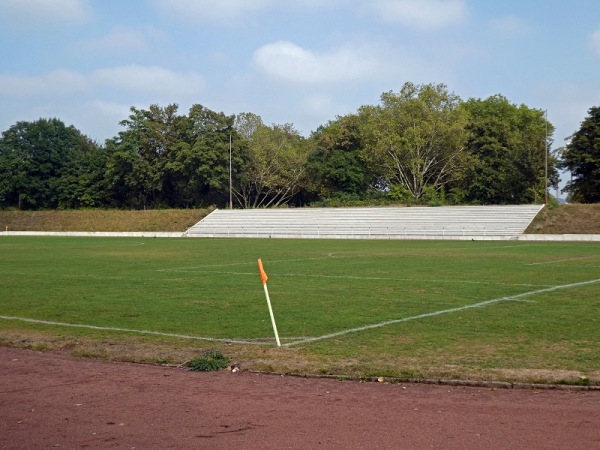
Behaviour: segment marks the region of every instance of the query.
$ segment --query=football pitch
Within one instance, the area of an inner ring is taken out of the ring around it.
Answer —
[[[0,345],[20,345],[18,340],[40,350],[67,341],[66,349],[93,343],[89,356],[110,356],[110,346],[145,346],[143,360],[173,362],[200,349],[217,347],[249,369],[349,375],[430,378],[455,378],[600,384],[600,244],[581,242],[300,240],[272,239],[199,239],[7,237],[0,240]],[[269,278],[267,285],[282,346],[277,349],[256,259],[261,258]]]

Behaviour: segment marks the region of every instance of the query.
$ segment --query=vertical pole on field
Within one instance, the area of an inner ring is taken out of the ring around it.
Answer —
[[[545,125],[546,129],[545,134],[544,148],[545,160],[545,202],[544,204],[547,205],[548,203],[548,121],[547,110],[545,110]]]
[[[232,196],[232,137],[230,133],[229,138],[229,210],[233,209]]]
[[[546,140],[544,143],[544,153],[546,156],[546,206],[548,203],[548,153],[550,150],[548,147],[548,110],[546,110]]]
[[[260,277],[263,284],[265,295],[267,302],[270,316],[276,340],[277,346],[281,348],[281,345],[277,329],[273,311],[272,308],[268,291],[267,284],[268,277],[263,267],[262,260],[258,258],[258,265]]]

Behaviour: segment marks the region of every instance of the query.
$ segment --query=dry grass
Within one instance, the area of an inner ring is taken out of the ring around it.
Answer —
[[[182,210],[170,209],[168,210],[146,210],[142,211],[116,210],[66,210],[44,211],[0,211],[0,224],[2,230],[17,231],[72,231],[95,232],[183,232],[206,216],[213,209],[190,209]]]
[[[8,330],[4,330],[0,345],[46,352],[56,352],[70,355],[75,357],[150,364],[158,364],[180,366],[207,349],[211,348],[211,344],[206,342],[178,342],[147,340],[143,337],[127,336],[119,344],[111,340],[97,340],[86,338],[69,338],[52,336],[43,332]],[[392,380],[397,378],[399,366],[411,367],[400,379],[441,380],[480,380],[490,382],[506,382],[544,384],[582,384],[582,379],[587,378],[593,386],[600,380],[600,372],[589,372],[586,377],[582,372],[574,370],[550,369],[498,369],[446,364],[442,361],[425,363],[421,363],[415,358],[400,360],[382,355],[378,358],[368,360],[369,365],[377,368],[377,372]],[[335,376],[340,378],[373,377],[365,368],[366,361],[354,358],[348,358],[332,361],[329,357],[304,352],[300,349],[253,346],[243,346],[232,344],[219,347],[221,351],[229,358],[231,363],[240,366],[243,370],[281,374],[316,374]],[[328,367],[328,370],[318,370],[319,367]]]
[[[74,338],[62,336],[57,337],[49,333],[31,330],[3,330],[0,339],[0,346],[28,349],[38,351],[63,353],[78,357],[140,363],[180,365],[210,348],[215,347],[214,343],[203,341],[162,340],[150,339],[139,336],[123,335],[119,342],[109,339],[95,339],[83,337]],[[233,363],[241,366],[243,370],[280,373],[309,373],[319,367],[324,367],[327,363],[327,357],[303,352],[295,348],[280,348],[273,346],[248,346],[232,344],[220,344],[219,348]]]
[[[600,204],[562,204],[557,207],[544,208],[538,215],[526,230],[526,233],[533,234],[600,234]]]

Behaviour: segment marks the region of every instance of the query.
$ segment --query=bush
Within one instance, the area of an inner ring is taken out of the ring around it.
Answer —
[[[217,371],[221,369],[227,368],[229,362],[228,358],[224,356],[221,352],[215,349],[209,349],[199,356],[189,361],[186,365],[193,371]]]

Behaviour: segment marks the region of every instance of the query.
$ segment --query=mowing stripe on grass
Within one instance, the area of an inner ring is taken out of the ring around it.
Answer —
[[[0,315],[0,319],[8,320],[12,320],[30,323],[57,326],[81,328],[105,331],[113,331],[131,333],[153,335],[167,337],[215,342],[243,344],[265,345],[267,342],[234,339],[201,337],[188,335],[176,334],[159,332],[147,330],[140,330],[124,328],[93,326],[95,325],[78,324],[50,321],[28,318],[9,316]]]
[[[169,268],[157,269],[158,272],[197,272],[197,269],[203,269],[215,267],[226,267],[256,265],[255,261],[250,262],[241,262],[222,264],[215,264],[195,266],[190,267],[174,268]],[[304,261],[325,259],[332,258],[337,258],[331,253],[325,256],[315,257],[302,258],[290,259],[274,260],[270,260],[269,263],[286,262],[297,262]],[[217,272],[209,272],[212,273],[219,273]]]
[[[600,279],[593,280],[552,287],[510,296],[493,299],[477,303],[449,309],[436,311],[413,316],[385,321],[374,324],[364,326],[345,330],[325,335],[290,342],[282,345],[285,346],[293,346],[332,338],[348,334],[382,327],[399,323],[452,313],[474,308],[478,308],[506,301],[514,301],[522,298],[539,294],[588,285],[600,282]]]
[[[351,280],[370,280],[393,281],[416,281],[411,278],[377,277],[364,277],[353,275],[330,275],[303,273],[280,273],[269,271],[269,274],[281,277],[323,278]],[[471,284],[480,284],[502,286],[551,287],[553,286],[549,284],[513,283],[501,283],[493,281],[454,280],[432,279],[434,280],[418,280],[424,283],[448,283]],[[229,275],[238,275],[256,277],[256,271],[248,272],[236,272],[221,270],[195,270],[201,268],[218,267],[222,266],[217,264],[213,266],[199,266],[192,271],[191,268],[181,269],[158,269],[157,272],[168,272],[206,274]],[[235,264],[225,264],[228,265],[246,265],[249,263],[237,263]],[[257,263],[251,263],[254,265]]]
[[[564,259],[549,261],[539,262],[526,264],[531,266],[536,265],[543,265],[561,263],[561,262],[578,261],[584,259],[596,258],[597,256],[595,255],[591,255],[593,256],[585,256],[581,257]]]
[[[341,275],[327,275],[317,274],[295,273],[280,273],[269,271],[269,276],[315,278],[338,279],[361,280],[392,281],[407,281],[412,282],[416,279],[406,278],[380,277]],[[546,284],[514,283],[504,283],[489,281],[457,280],[433,279],[420,279],[418,283],[448,283],[471,284],[510,286],[539,287],[552,287],[552,285]],[[193,273],[200,274],[234,275],[239,276],[257,276],[256,272],[211,271],[181,270],[172,269],[171,272]]]
[[[298,258],[277,259],[269,260],[268,263],[271,264],[283,262],[287,263],[292,262],[299,262],[315,260],[332,259],[356,259],[366,253],[362,250],[356,251],[345,251],[331,252],[325,255],[312,257]],[[187,267],[157,269],[158,272],[195,272],[199,269],[241,266],[253,266],[257,263],[254,261],[249,262],[240,262],[221,264],[209,264]],[[503,248],[524,247],[533,244],[522,244],[518,245],[494,246],[481,247],[477,247],[478,250],[483,249],[494,249]],[[380,256],[397,255],[398,252],[368,252],[369,256]],[[435,251],[458,250],[462,250],[471,249],[468,245],[461,247],[456,247],[441,249]]]
[[[413,282],[417,281],[420,283],[424,282],[427,283],[449,283],[472,284],[497,285],[504,286],[515,286],[538,287],[550,287],[551,285],[542,284],[508,283],[503,283],[488,281],[457,280],[435,279],[423,279],[417,280],[410,278],[378,277],[363,276],[331,275],[314,274],[292,273],[279,274],[274,271],[273,275],[287,277],[306,277],[321,278],[342,279],[365,280],[390,281],[406,281]]]

